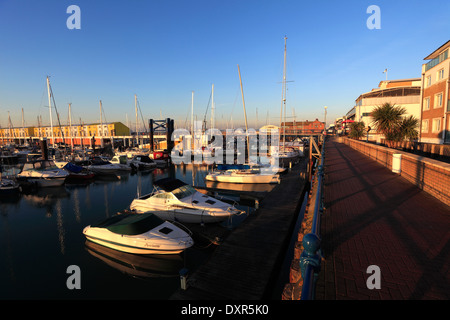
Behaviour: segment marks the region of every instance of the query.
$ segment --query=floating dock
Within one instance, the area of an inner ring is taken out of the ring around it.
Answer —
[[[227,235],[204,264],[198,267],[192,274],[188,274],[186,290],[180,289],[171,296],[170,300],[259,300],[271,297],[271,291],[278,277],[281,265],[284,259],[291,236],[292,230],[295,225],[302,202],[306,184],[304,177],[307,159],[303,158],[301,162],[295,166],[287,173],[282,176],[282,181],[260,201],[258,209],[248,217],[235,229]]]

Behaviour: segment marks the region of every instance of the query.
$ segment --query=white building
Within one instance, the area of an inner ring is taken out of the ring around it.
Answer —
[[[388,103],[403,107],[406,111],[404,116],[408,116],[412,115],[420,121],[421,117],[421,78],[413,78],[411,79],[388,80],[380,82],[378,88],[373,89],[369,92],[360,95],[355,101],[355,106],[347,113],[346,118],[359,122],[364,121],[366,128],[371,127],[369,134],[369,139],[379,142],[383,135],[377,133],[374,127],[373,120],[370,114],[376,107]]]

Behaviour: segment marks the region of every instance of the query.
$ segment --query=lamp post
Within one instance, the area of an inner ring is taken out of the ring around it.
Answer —
[[[324,111],[325,109],[324,114],[324,130],[326,134],[326,123],[327,109],[329,107],[325,106],[324,107]]]

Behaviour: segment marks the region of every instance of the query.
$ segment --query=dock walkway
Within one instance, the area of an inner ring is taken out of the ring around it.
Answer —
[[[305,180],[300,177],[300,172],[305,170],[306,161],[303,161],[282,177],[282,181],[261,201],[259,209],[248,217],[234,230],[225,239],[215,250],[209,259],[189,276],[187,290],[179,290],[172,295],[171,300],[259,300],[267,298],[271,294],[270,289],[276,281],[278,276],[277,268],[281,266],[302,201],[302,195],[305,185]]]
[[[366,299],[395,300],[450,299],[450,208],[444,204],[375,161],[346,145],[331,140],[326,142],[324,193],[324,201],[326,209],[322,217],[321,232],[324,259],[316,289],[316,300]],[[376,274],[367,268],[372,265],[378,266],[380,271],[380,288],[368,289],[367,280],[372,284]]]

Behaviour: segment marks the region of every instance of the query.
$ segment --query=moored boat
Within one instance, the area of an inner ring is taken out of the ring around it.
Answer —
[[[75,180],[87,180],[92,179],[97,175],[93,172],[87,169],[72,163],[71,162],[67,162],[63,167],[63,169],[67,170],[69,173],[68,179]]]
[[[10,179],[0,178],[0,196],[7,196],[13,194],[14,194],[20,191],[20,187],[18,183],[15,181]]]
[[[52,160],[36,160],[29,162],[25,163],[23,168],[21,172],[17,175],[17,179],[29,182],[36,183],[41,187],[48,187],[61,186],[65,181],[69,174],[66,170],[58,168]]]
[[[144,170],[142,171],[155,169],[157,167],[157,163],[150,158],[149,156],[143,155],[135,155],[131,161],[130,162],[130,166],[135,168],[137,170]]]
[[[155,187],[153,192],[134,199],[130,205],[130,209],[138,213],[152,212],[156,215],[163,219],[172,220],[188,223],[208,223],[224,221],[235,215],[242,213],[242,211],[227,203],[201,193],[191,186],[177,179],[165,178],[153,183]]]
[[[128,159],[127,155],[123,154],[117,154],[113,156],[113,158],[109,161],[113,164],[119,166],[121,171],[131,171],[132,168],[131,167],[129,163],[129,159]]]
[[[181,252],[190,247],[194,244],[193,240],[188,233],[172,223],[162,220],[152,213],[147,213],[143,214],[118,214],[99,223],[90,225],[83,229],[83,233],[88,240],[116,250],[136,254],[176,254]]]
[[[222,171],[218,171],[212,172],[206,175],[205,179],[209,181],[221,182],[236,183],[279,183],[280,179],[278,175],[271,172],[263,173],[260,169],[253,168],[249,169],[231,169]]]
[[[85,168],[98,174],[115,174],[119,172],[117,171],[121,171],[121,167],[119,165],[115,164],[114,164],[99,157],[95,157],[90,160],[89,159],[89,164],[85,166]]]

